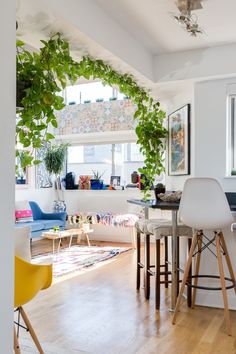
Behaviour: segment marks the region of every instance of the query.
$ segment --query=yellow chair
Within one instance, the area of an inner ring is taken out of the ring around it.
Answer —
[[[42,265],[32,264],[24,260],[17,256],[15,256],[15,289],[14,306],[18,309],[19,313],[22,317],[29,332],[40,354],[44,353],[38,339],[28,318],[22,306],[32,300],[40,290],[46,289],[51,286],[52,280],[52,264],[48,265]],[[20,354],[20,349],[15,327],[14,328],[14,348],[15,354]]]

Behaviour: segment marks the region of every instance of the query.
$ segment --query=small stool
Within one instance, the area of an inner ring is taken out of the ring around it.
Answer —
[[[172,233],[172,225],[169,220],[157,219],[150,220],[146,219],[141,219],[135,224],[137,232],[137,276],[136,289],[139,290],[140,286],[140,270],[144,267],[144,282],[145,298],[149,300],[150,292],[150,276],[155,276],[155,299],[156,309],[160,309],[160,284],[165,284],[166,289],[171,281],[169,281],[169,276],[171,273],[168,269],[168,238]],[[184,225],[177,226],[177,230],[178,242],[180,236],[187,236],[191,242],[192,234],[192,229]],[[155,247],[156,251],[155,258],[155,265],[150,265],[150,236],[155,236]],[[165,243],[165,260],[164,264],[160,264],[160,240],[164,237]],[[144,265],[141,261],[140,249],[141,247],[141,233],[144,234],[145,255],[144,260]],[[178,271],[177,292],[179,287],[179,246],[178,248],[178,252],[177,263]],[[191,288],[189,288],[188,295],[188,303],[191,307]],[[161,281],[160,276],[164,274],[164,281]],[[153,267],[155,267],[155,271],[151,271]],[[164,267],[164,271],[160,271],[162,267]]]

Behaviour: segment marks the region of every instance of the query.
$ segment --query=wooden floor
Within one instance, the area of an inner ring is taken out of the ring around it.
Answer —
[[[236,312],[230,311],[233,325],[233,337],[227,337],[223,319],[223,311],[219,309],[197,307],[193,310],[187,308],[184,302],[181,308],[181,312],[174,327],[171,323],[172,315],[169,311],[170,290],[162,289],[161,311],[155,311],[153,291],[149,302],[144,300],[143,289],[137,294],[135,288],[135,251],[132,250],[115,258],[108,264],[87,273],[59,283],[42,292],[29,304],[25,308],[42,343],[53,343],[59,347],[65,348],[65,354],[80,352],[99,354],[137,353],[142,354],[203,354],[207,353],[212,354],[220,353],[225,354],[236,353]],[[38,252],[39,246],[34,244],[34,252]],[[22,336],[29,335],[22,332]]]

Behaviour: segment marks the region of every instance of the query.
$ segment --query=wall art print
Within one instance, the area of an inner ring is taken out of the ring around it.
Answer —
[[[169,115],[168,118],[168,129],[169,133],[168,146],[168,165],[169,175],[186,175],[190,174],[190,104],[187,104]]]

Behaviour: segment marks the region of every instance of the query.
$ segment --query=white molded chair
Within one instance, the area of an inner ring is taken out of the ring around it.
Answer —
[[[213,245],[216,247],[216,254],[220,276],[209,276],[216,278],[220,278],[221,284],[221,288],[207,288],[214,290],[222,290],[224,305],[224,312],[228,334],[231,335],[231,325],[229,312],[227,295],[226,290],[232,288],[236,291],[234,272],[232,266],[228,253],[222,230],[227,227],[232,223],[232,216],[226,196],[217,180],[210,178],[189,178],[185,183],[180,204],[179,212],[181,221],[195,230],[187,263],[185,269],[172,323],[175,324],[180,305],[181,300],[187,280],[189,269],[191,266],[193,256],[197,254],[195,273],[194,277],[193,306],[195,301],[196,294],[196,290],[198,286],[198,282],[201,252],[208,246]],[[225,257],[231,279],[225,278],[221,252],[222,250]],[[204,229],[214,233],[212,239],[206,238],[203,232]],[[226,287],[226,280],[230,281],[231,285]],[[205,237],[206,241],[202,242]],[[202,277],[209,277],[203,275]]]

